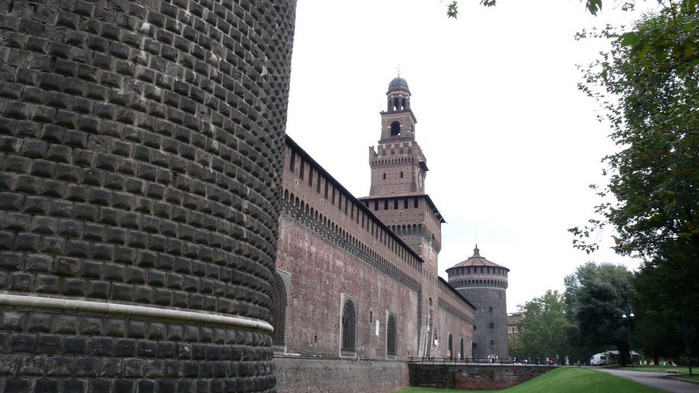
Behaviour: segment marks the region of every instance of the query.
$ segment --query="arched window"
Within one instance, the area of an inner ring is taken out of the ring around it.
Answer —
[[[400,129],[401,127],[399,122],[397,121],[395,121],[391,123],[391,136],[396,136],[400,135]]]
[[[280,276],[276,273],[274,274],[273,295],[272,324],[274,329],[272,336],[273,345],[285,345],[285,329],[286,315],[287,297],[284,283]]]
[[[356,348],[356,310],[353,301],[347,298],[344,303],[341,321],[342,327],[342,343],[341,348],[343,355],[354,355]]]
[[[449,333],[448,338],[448,353],[449,359],[453,359],[454,358],[453,349],[453,337],[451,333]]]
[[[462,336],[460,339],[460,348],[459,359],[462,360],[464,359],[464,340]]]
[[[396,356],[397,340],[397,331],[395,317],[393,314],[390,314],[388,319],[387,326],[387,356]]]

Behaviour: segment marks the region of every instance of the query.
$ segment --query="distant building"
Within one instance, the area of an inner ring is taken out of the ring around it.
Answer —
[[[515,313],[511,313],[507,315],[508,323],[508,336],[517,335],[521,334],[521,330],[518,323],[524,319],[524,314],[520,312]]]

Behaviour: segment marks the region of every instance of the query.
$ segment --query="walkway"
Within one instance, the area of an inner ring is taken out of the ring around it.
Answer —
[[[649,386],[671,393],[699,393],[699,384],[668,377],[667,374],[655,372],[647,372],[624,370],[601,368],[595,370],[604,371],[614,375],[630,379],[645,385]]]

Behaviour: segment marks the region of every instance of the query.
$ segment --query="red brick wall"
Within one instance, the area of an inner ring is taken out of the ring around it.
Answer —
[[[431,352],[442,351],[431,339],[426,343],[427,314],[432,311],[431,325],[437,324],[453,334],[455,351],[461,337],[465,340],[466,355],[470,357],[472,326],[474,308],[450,289],[440,289],[440,283],[435,266],[426,267],[426,262],[297,145],[288,137],[285,157],[276,268],[284,280],[287,296],[284,346],[277,348],[277,359],[284,359],[286,370],[307,369],[308,373],[302,379],[318,380],[316,365],[302,359],[325,359],[334,362],[341,358],[341,318],[343,297],[352,297],[357,308],[356,354],[349,363],[370,360],[399,364],[429,348]],[[336,375],[333,385],[350,384],[367,377],[363,367],[352,367]],[[389,312],[395,316],[397,329],[396,356],[387,357],[387,323]],[[403,375],[393,365],[389,374],[379,378],[393,386],[401,386]],[[279,377],[279,391],[303,391],[307,390],[288,390],[289,375]],[[350,389],[346,391],[381,391],[374,389]],[[446,349],[447,341],[439,344]],[[436,256],[431,264],[436,265]],[[331,366],[323,364],[324,369]]]
[[[425,364],[411,363],[409,366],[410,386],[429,387],[444,389],[460,389],[477,391],[482,390],[499,390],[508,388],[524,382],[555,368],[548,366],[500,365],[477,365],[455,364]]]
[[[403,362],[372,361],[361,361],[341,359],[316,359],[279,357],[274,359],[278,393],[364,392],[369,393],[391,393],[409,386],[409,380],[408,365]]]
[[[307,355],[340,356],[340,334],[341,296],[345,294],[357,299],[357,358],[386,359],[386,312],[393,312],[397,319],[397,357],[403,359],[416,355],[417,337],[417,293],[388,276],[378,273],[376,269],[360,260],[354,255],[330,242],[294,220],[289,214],[283,213],[280,220],[277,268],[290,273],[292,283],[287,311],[287,352]],[[379,324],[379,335],[376,335],[376,320]]]

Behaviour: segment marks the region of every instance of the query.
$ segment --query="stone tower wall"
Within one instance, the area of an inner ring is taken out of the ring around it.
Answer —
[[[276,250],[277,225],[295,0],[277,2],[186,0],[158,1],[43,1],[0,0],[0,303],[0,392],[56,391],[65,392],[274,391],[270,330],[271,280]]]
[[[490,355],[496,355],[502,359],[508,358],[506,290],[502,288],[495,288],[481,287],[477,288],[459,287],[457,289],[460,294],[476,307],[476,320],[474,324],[476,327],[473,332],[473,340],[477,345],[473,350],[473,356],[476,358],[486,358]],[[489,344],[492,339],[494,341],[494,345]],[[491,322],[493,327],[490,327]]]

